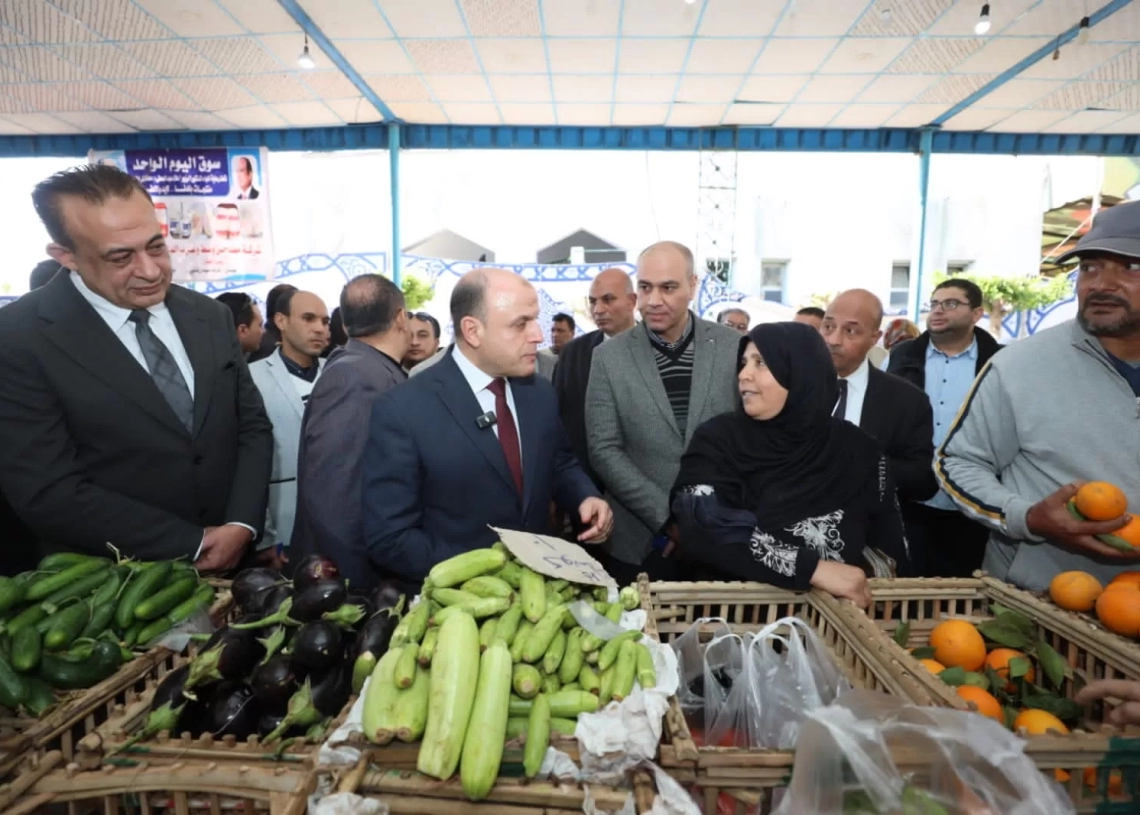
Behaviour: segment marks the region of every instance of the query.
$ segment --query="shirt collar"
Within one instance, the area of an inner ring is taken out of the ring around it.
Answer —
[[[848,381],[849,387],[862,390],[866,388],[869,378],[869,362],[865,357],[863,361],[860,365],[849,377],[839,377]]]
[[[80,294],[116,332],[129,322],[132,310],[123,308],[115,304],[88,288],[77,271],[72,270],[69,275],[72,282]],[[167,311],[165,303],[159,303],[146,309],[153,315],[158,315]]]
[[[481,370],[462,352],[460,346],[456,344],[452,354],[460,370],[475,394],[479,394],[491,384],[494,378]]]
[[[278,346],[278,354],[281,360],[290,374],[310,383],[315,381],[320,365],[319,359],[315,361],[308,367],[303,367],[293,360],[288,357],[284,354],[283,347]]]
[[[964,357],[973,360],[977,360],[977,340],[975,336],[969,347],[959,354],[951,356],[937,348],[932,339],[927,345],[926,357],[928,360],[937,356],[941,356],[950,359],[956,359],[960,357]]]
[[[667,341],[651,330],[647,323],[643,323],[648,334],[651,340],[669,351],[677,348],[687,341],[694,329],[695,324],[691,310],[687,315],[687,321],[685,330],[679,339],[674,342]]]

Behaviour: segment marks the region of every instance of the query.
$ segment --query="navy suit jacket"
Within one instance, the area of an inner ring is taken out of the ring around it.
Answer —
[[[454,359],[448,354],[438,364],[377,400],[373,408],[363,464],[363,528],[368,557],[383,571],[397,574],[409,581],[421,581],[435,564],[464,551],[490,546],[497,538],[487,525],[550,534],[550,500],[575,516],[582,501],[599,493],[574,457],[560,422],[555,394],[551,384],[537,376],[510,379],[522,452],[524,495],[520,498],[494,429],[479,429],[475,420],[484,412]]]

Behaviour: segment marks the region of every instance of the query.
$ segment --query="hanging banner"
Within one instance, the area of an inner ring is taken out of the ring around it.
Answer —
[[[267,148],[204,148],[200,149],[89,151],[89,162],[113,165],[137,178],[152,197],[157,217],[167,238],[175,282],[271,280],[274,267],[268,203]]]

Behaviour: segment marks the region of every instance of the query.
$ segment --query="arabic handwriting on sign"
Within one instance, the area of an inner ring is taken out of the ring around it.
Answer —
[[[555,547],[547,540],[540,536],[534,535],[532,538],[532,542],[537,545],[540,545],[550,550],[557,551]]]
[[[604,580],[603,576],[598,574],[595,567],[591,564],[587,562],[574,559],[566,555],[546,555],[542,558],[553,570],[560,570],[564,568],[576,569],[585,577],[595,580]]]

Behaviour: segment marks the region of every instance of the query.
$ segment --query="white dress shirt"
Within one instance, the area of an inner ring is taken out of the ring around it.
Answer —
[[[470,386],[484,413],[495,411],[495,394],[488,390],[488,386],[492,383],[494,378],[482,371],[460,351],[460,347],[457,343],[452,353],[461,372]],[[520,462],[522,457],[521,442],[521,424],[514,400],[512,386],[508,377],[505,390],[508,406],[513,416],[520,445]],[[499,430],[498,420],[492,427],[494,433],[498,438]],[[470,421],[475,422],[477,417],[473,416]]]
[[[87,287],[76,270],[71,270],[70,278],[80,295],[90,304],[132,356],[149,374],[149,370],[135,331],[135,324],[129,321],[131,310],[117,306]],[[195,395],[194,386],[194,372],[186,350],[168,309],[163,302],[146,309],[152,315],[148,324],[155,335],[170,351],[186,383],[192,399]],[[238,522],[230,522],[225,525],[237,525],[249,530],[256,539],[256,530],[246,524]],[[200,546],[193,559],[199,559],[201,552]]]
[[[136,334],[136,325],[129,320],[132,310],[123,308],[112,303],[86,286],[78,272],[71,270],[70,277],[77,290],[95,310],[143,369],[150,373]],[[164,302],[146,309],[152,315],[148,324],[155,335],[171,353],[186,383],[192,399],[195,394],[194,372],[189,358],[171,315]]]
[[[864,402],[869,380],[869,361],[865,358],[859,367],[848,377],[839,377],[847,380],[848,388],[845,419],[849,422],[859,427],[862,414]]]

